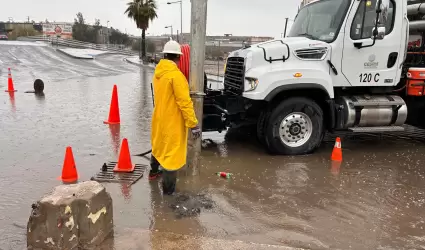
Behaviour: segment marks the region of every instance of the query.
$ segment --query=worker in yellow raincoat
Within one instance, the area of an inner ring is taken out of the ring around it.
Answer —
[[[162,183],[163,193],[169,195],[173,194],[175,190],[177,175],[176,171],[182,168],[186,163],[188,133],[189,129],[195,138],[201,136],[201,131],[197,125],[198,124],[190,94],[189,86],[186,78],[180,70],[177,65],[182,54],[180,45],[174,41],[170,41],[165,44],[163,53],[164,57],[156,67],[153,79],[154,105],[154,109],[152,118],[151,139],[152,148],[151,169],[149,175],[150,180],[156,179],[161,175],[163,176]],[[161,166],[163,171],[158,168]]]

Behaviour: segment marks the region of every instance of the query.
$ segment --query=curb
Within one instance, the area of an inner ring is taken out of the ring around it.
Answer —
[[[155,69],[155,66],[140,64],[142,63],[137,63],[133,62],[127,58],[124,58],[124,62],[125,61],[128,63],[142,67],[153,69]]]
[[[92,57],[81,57],[70,54],[66,52],[61,49],[57,49],[55,50],[63,54],[72,58],[79,59],[92,60],[94,59],[93,55]]]

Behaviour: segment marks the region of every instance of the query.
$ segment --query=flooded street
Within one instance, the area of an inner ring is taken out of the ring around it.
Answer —
[[[199,177],[180,176],[177,190],[194,194],[203,193],[214,202],[212,209],[203,209],[199,216],[178,219],[169,206],[171,198],[162,196],[158,181],[149,182],[146,176],[131,187],[118,184],[105,184],[114,201],[115,249],[132,249],[136,244],[151,249],[162,249],[154,243],[173,238],[168,233],[193,237],[204,237],[232,242],[237,241],[312,249],[425,249],[425,132],[396,135],[370,135],[356,136],[341,134],[344,160],[342,165],[332,165],[330,161],[335,135],[328,135],[320,150],[313,155],[292,157],[267,155],[249,131],[232,129],[228,134],[205,133],[204,137],[215,141],[203,150]],[[0,161],[0,249],[24,249],[26,245],[26,225],[31,209],[31,204],[60,183],[56,178],[60,175],[66,146],[72,146],[81,181],[88,180],[97,173],[105,161],[116,160],[121,140],[128,137],[131,154],[137,154],[150,150],[150,119],[152,111],[152,99],[150,85],[153,71],[126,63],[121,55],[106,55],[91,61],[68,58],[49,47],[35,46],[1,46],[0,47]],[[102,123],[108,116],[112,88],[115,83],[118,87],[121,121],[121,127],[110,127]],[[23,92],[32,89],[36,77],[45,81],[45,97]],[[12,67],[16,93],[10,95],[3,90],[7,87],[7,67]],[[214,175],[221,170],[235,174],[233,179],[227,180]],[[133,157],[133,163],[149,164],[145,158]],[[148,230],[153,233],[148,237],[140,237],[139,230]],[[204,249],[201,241],[191,249]]]

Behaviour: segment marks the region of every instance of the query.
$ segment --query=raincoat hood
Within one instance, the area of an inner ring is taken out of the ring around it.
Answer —
[[[170,72],[177,71],[179,71],[179,69],[176,63],[170,60],[165,59],[161,59],[159,63],[156,67],[154,75],[156,76],[154,77],[158,79],[160,78],[166,74]]]

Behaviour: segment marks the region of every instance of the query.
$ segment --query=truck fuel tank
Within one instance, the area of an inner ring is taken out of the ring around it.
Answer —
[[[335,102],[343,108],[339,114],[343,117],[339,117],[340,122],[339,124],[343,129],[347,129],[355,127],[372,127],[395,126],[402,126],[406,121],[408,112],[406,102],[399,96],[392,95],[372,96],[362,96],[343,96]]]

